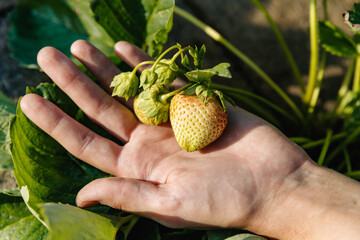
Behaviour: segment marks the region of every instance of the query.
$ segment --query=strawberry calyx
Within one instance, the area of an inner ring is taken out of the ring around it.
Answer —
[[[198,96],[199,96],[205,106],[207,105],[207,103],[213,100],[218,103],[225,113],[227,109],[225,101],[226,103],[226,101],[230,103],[234,106],[236,105],[232,99],[224,95],[220,90],[214,89],[211,88],[205,85],[199,84],[193,84],[182,93],[182,95],[186,95],[193,96],[191,95]],[[215,99],[219,100],[217,102]]]
[[[227,99],[232,105],[236,104],[228,97],[224,96],[224,94],[219,90],[211,88],[212,78],[216,75],[221,77],[230,78],[232,77],[230,72],[228,69],[230,65],[229,63],[221,63],[210,69],[200,69],[202,70],[197,69],[190,71],[184,74],[187,79],[194,84],[184,91],[183,95],[194,95],[199,96],[205,105],[213,98],[217,97],[224,112],[227,108],[225,102]]]
[[[116,96],[123,97],[127,100],[131,97],[136,95],[138,91],[139,84],[139,80],[137,76],[132,72],[123,72],[122,74],[116,75],[111,83],[110,87],[114,87],[113,91],[112,96]]]
[[[165,86],[157,85],[155,84],[148,89],[141,92],[137,97],[138,105],[138,109],[139,107],[148,119],[153,118],[153,121],[154,125],[158,125],[158,124],[167,122],[168,120],[170,103],[166,101],[165,102],[160,100],[159,97],[161,96],[169,93],[169,91]]]

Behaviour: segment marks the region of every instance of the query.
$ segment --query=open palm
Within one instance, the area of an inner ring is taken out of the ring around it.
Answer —
[[[125,143],[122,147],[109,140],[101,137],[72,119],[55,106],[38,96],[30,94],[22,98],[21,105],[23,112],[35,123],[54,138],[76,157],[114,176],[110,178],[98,179],[90,183],[79,192],[76,202],[81,208],[100,203],[148,217],[172,227],[206,227],[210,226],[251,228],[251,220],[271,203],[272,196],[276,195],[284,182],[297,172],[308,159],[307,155],[299,148],[266,122],[239,108],[228,108],[229,121],[227,128],[219,139],[207,147],[197,152],[189,153],[181,149],[175,139],[169,123],[155,127],[142,124],[136,119],[128,103],[122,103],[109,95],[109,86],[113,77],[120,72],[100,51],[86,41],[80,40],[73,44],[71,48],[72,54],[84,64],[100,82],[105,91],[89,78],[69,59],[54,48],[48,47],[41,50],[38,56],[38,62],[41,67],[54,81],[91,119]],[[119,42],[115,47],[115,52],[132,67],[149,58],[143,51],[126,42]]]

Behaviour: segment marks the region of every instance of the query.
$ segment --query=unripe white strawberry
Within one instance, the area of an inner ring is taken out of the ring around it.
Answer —
[[[170,106],[170,119],[176,140],[183,149],[189,152],[196,151],[206,146],[216,140],[223,132],[227,124],[227,114],[214,96],[208,99],[206,105],[204,103],[200,96],[192,95],[186,95],[178,94],[173,97]]]

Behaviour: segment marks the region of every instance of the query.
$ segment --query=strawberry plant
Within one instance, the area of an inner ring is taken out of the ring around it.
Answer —
[[[344,22],[352,29],[352,34],[345,33],[341,27],[333,25],[327,18],[327,1],[323,0],[324,19],[318,20],[317,0],[310,0],[310,39],[311,53],[308,82],[304,84],[295,60],[280,31],[263,5],[257,0],[251,0],[264,15],[278,40],[301,94],[301,106],[253,61],[215,30],[192,15],[177,7],[174,0],[116,1],[99,0],[83,1],[60,0],[56,1],[24,0],[18,4],[10,16],[9,45],[13,55],[23,66],[36,67],[36,54],[43,46],[51,45],[61,50],[70,57],[69,46],[76,39],[86,39],[103,51],[124,73],[114,77],[112,84],[114,96],[129,98],[135,96],[135,113],[143,123],[155,125],[165,123],[170,119],[176,139],[185,150],[192,151],[204,147],[220,135],[226,123],[225,100],[231,101],[230,96],[239,105],[271,122],[305,150],[320,165],[326,166],[353,178],[360,179],[360,164],[356,160],[360,155],[357,149],[360,132],[360,35],[359,31],[360,15],[360,4],[354,4],[353,9],[344,13]],[[9,217],[1,217],[0,236],[5,239],[17,233],[18,239],[139,239],[263,239],[237,230],[212,230],[168,229],[152,221],[105,206],[99,205],[85,210],[74,207],[76,194],[84,185],[97,178],[109,177],[106,173],[84,163],[73,156],[29,120],[15,104],[4,96],[0,96],[1,104],[1,168],[13,169],[19,188],[18,190],[4,191],[0,194],[0,208],[8,213]],[[227,62],[211,68],[203,68],[202,60],[206,48],[183,47],[176,45],[163,52],[163,47],[172,28],[173,13],[186,19],[231,52],[272,88],[282,102],[280,104],[255,93],[212,82],[214,76],[230,78]],[[53,83],[43,83],[35,88],[28,88],[26,93],[35,93],[54,103],[70,116],[102,136],[122,144],[91,120]],[[328,53],[351,60],[331,110],[324,111],[320,102]],[[130,69],[113,54],[112,47],[118,40],[126,40],[139,46],[156,60],[141,63],[136,69]],[[178,75],[189,83],[182,88],[174,89],[170,86]],[[209,121],[210,131],[199,130],[193,121]],[[150,65],[139,77],[136,73],[139,66]],[[202,116],[211,108],[216,120]],[[177,49],[172,58],[166,59],[165,54]],[[73,57],[81,69],[85,70]],[[189,106],[189,102],[194,102],[194,106]]]
[[[132,97],[136,96],[134,102],[134,111],[139,120],[144,124],[155,125],[167,122],[170,114],[170,119],[176,139],[182,148],[189,152],[199,150],[217,139],[226,127],[227,119],[225,97],[234,105],[236,104],[228,97],[224,96],[222,92],[211,88],[211,78],[216,75],[221,77],[232,78],[228,69],[229,63],[221,63],[210,69],[201,69],[202,63],[202,59],[205,53],[205,45],[201,49],[188,47],[183,48],[178,44],[166,50],[158,57],[156,61],[150,61],[142,62],[130,72],[124,72],[114,77],[110,86],[114,87],[113,96],[123,97],[127,100]],[[173,82],[181,72],[190,83],[183,87],[172,90],[166,86],[171,86]],[[152,64],[151,68],[144,70],[140,76],[140,82],[136,74],[137,69],[142,66]],[[163,59],[166,53],[174,49],[178,49],[178,52],[170,59]],[[175,62],[176,58],[181,56],[183,68],[180,68]],[[182,55],[187,50],[193,58],[192,70],[188,55]]]

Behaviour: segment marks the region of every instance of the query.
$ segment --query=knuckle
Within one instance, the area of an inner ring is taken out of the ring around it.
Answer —
[[[81,158],[86,152],[88,148],[91,144],[95,137],[95,134],[93,132],[89,131],[87,131],[83,137],[82,137],[80,146],[78,156]]]

